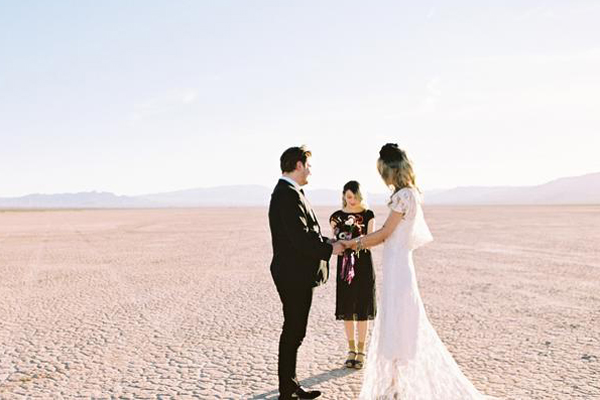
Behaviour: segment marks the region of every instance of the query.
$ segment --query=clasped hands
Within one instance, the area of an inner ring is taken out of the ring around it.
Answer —
[[[341,240],[329,239],[327,243],[332,244],[333,248],[333,250],[332,254],[335,255],[340,255],[347,249],[357,250],[356,249],[358,244],[356,240]]]

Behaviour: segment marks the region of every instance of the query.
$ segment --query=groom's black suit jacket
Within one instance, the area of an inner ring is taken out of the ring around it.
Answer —
[[[326,282],[329,274],[329,260],[332,253],[332,245],[327,243],[327,238],[321,236],[321,230],[313,210],[301,191],[285,179],[280,179],[272,194],[269,209],[269,223],[272,237],[273,257],[271,264],[271,272],[276,285],[292,284],[313,287]]]

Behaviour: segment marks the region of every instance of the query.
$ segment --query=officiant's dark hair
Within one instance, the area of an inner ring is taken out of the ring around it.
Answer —
[[[308,150],[305,145],[298,147],[291,147],[284,151],[280,158],[280,165],[282,173],[293,172],[296,168],[297,162],[300,161],[304,165],[306,164],[307,158],[312,156],[311,150]]]
[[[367,210],[368,206],[363,195],[361,191],[360,184],[358,181],[352,180],[346,183],[343,188],[342,195],[342,203],[343,207],[347,207],[347,203],[345,195],[348,190],[352,192],[356,197],[360,203],[361,207],[366,208]]]

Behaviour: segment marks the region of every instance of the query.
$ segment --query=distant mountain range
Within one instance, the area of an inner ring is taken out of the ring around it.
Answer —
[[[523,205],[536,204],[600,204],[600,173],[593,173],[580,176],[560,178],[540,185],[520,187],[462,187],[430,193],[426,198],[426,203],[431,204],[519,204]]]
[[[107,192],[93,192],[50,194],[32,194],[20,197],[0,198],[0,208],[133,208],[223,206],[263,206],[268,204],[272,188],[255,185],[236,185],[207,188],[200,188],[136,196],[120,196]],[[429,191],[425,192],[425,204],[463,205],[508,204],[600,204],[600,172],[580,176],[561,178],[541,185],[520,187],[458,187],[453,189]],[[341,201],[341,193],[337,190],[321,189],[307,190],[307,195],[313,205],[338,205]],[[368,199],[371,205],[383,205],[387,200],[390,194],[380,193],[368,193]]]

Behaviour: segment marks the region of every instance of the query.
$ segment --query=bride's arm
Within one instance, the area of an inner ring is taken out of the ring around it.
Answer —
[[[374,232],[375,220],[375,218],[374,218],[370,220],[367,227],[367,234],[370,234]]]
[[[375,218],[371,218],[368,222],[367,229],[367,235],[373,233],[375,230]],[[366,235],[361,236],[364,238]],[[366,249],[369,249],[365,247],[363,247]]]
[[[344,246],[348,248],[356,249],[359,239],[361,242],[362,248],[369,248],[378,245],[386,240],[396,228],[398,224],[402,221],[404,214],[393,211],[391,211],[382,228],[378,230],[361,237],[358,239],[343,241]]]

